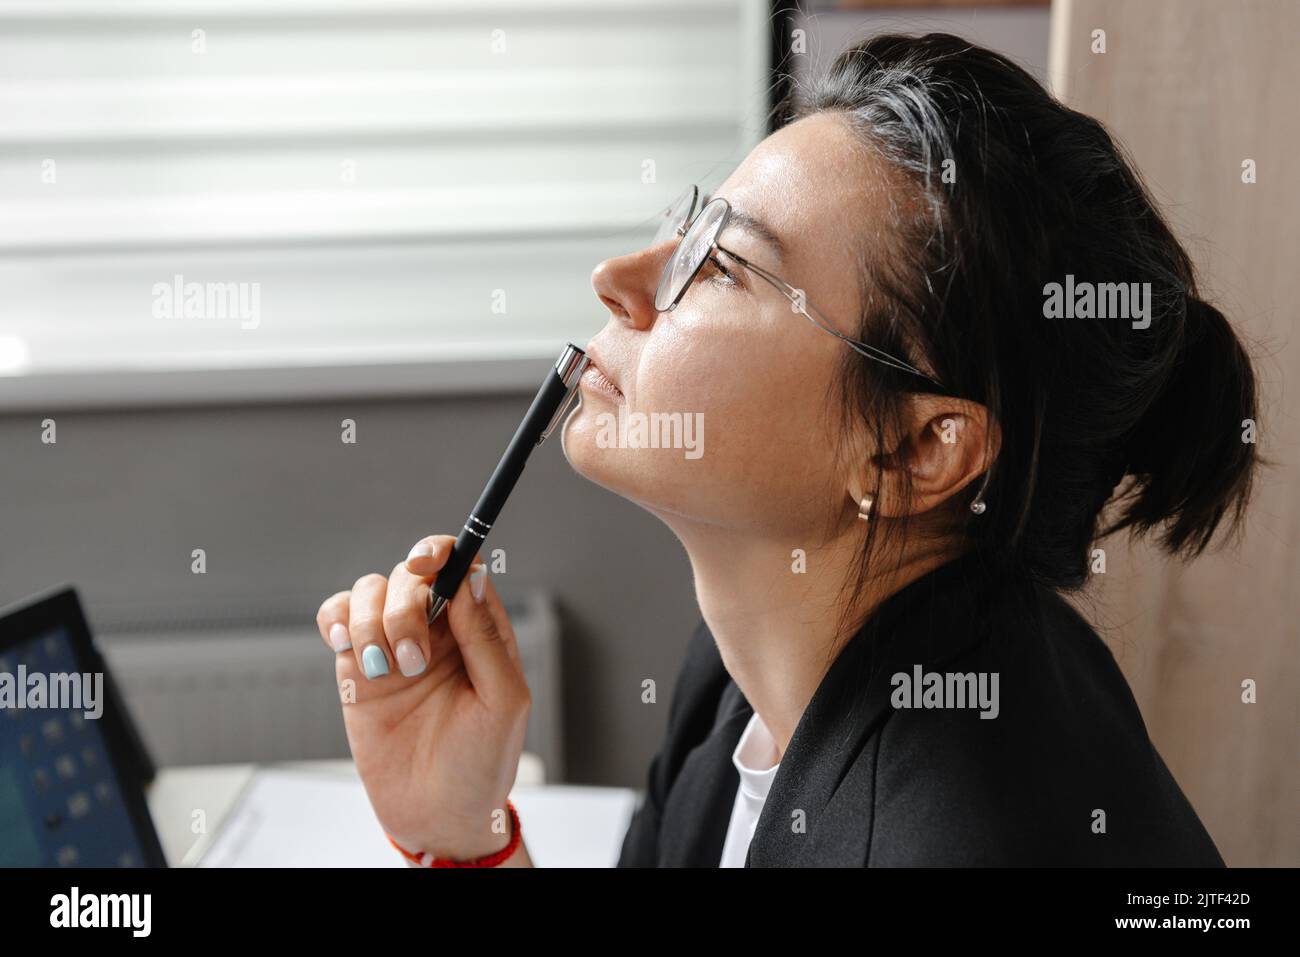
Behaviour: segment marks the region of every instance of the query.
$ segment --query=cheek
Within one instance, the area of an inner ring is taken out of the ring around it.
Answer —
[[[831,434],[827,426],[827,379],[814,355],[800,354],[769,334],[729,340],[727,349],[689,355],[678,368],[705,417],[709,438],[707,462],[709,488],[717,494],[713,517],[731,519],[734,523],[774,530],[798,529],[815,515],[823,515],[833,466]]]
[[[816,342],[786,337],[759,321],[748,324],[744,329],[691,321],[683,316],[671,325],[655,329],[644,342],[625,412],[679,414],[698,423],[701,455],[689,459],[681,450],[600,448],[597,439],[599,413],[618,413],[616,405],[600,402],[571,419],[565,434],[566,455],[578,471],[600,484],[645,504],[694,518],[733,526],[788,531],[824,517],[832,484],[830,434],[827,424],[827,382],[834,369]]]
[[[725,454],[726,436],[718,434],[718,421],[734,417],[719,411],[732,408],[734,383],[727,382],[725,364],[719,361],[726,344],[718,335],[676,320],[670,325],[664,323],[643,337],[635,368],[622,371],[627,400],[621,404],[598,394],[589,398],[568,420],[563,434],[565,455],[576,470],[594,482],[648,506],[680,511],[710,496],[709,489],[717,484],[717,466]],[[655,431],[664,440],[649,448],[637,435],[637,425],[644,425],[643,437]]]

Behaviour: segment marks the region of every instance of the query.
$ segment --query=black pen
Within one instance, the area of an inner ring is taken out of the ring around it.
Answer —
[[[465,523],[453,547],[451,555],[433,583],[429,598],[427,621],[431,624],[455,594],[520,476],[532,451],[550,435],[568,410],[577,392],[578,383],[590,360],[581,349],[569,343],[549,372]]]

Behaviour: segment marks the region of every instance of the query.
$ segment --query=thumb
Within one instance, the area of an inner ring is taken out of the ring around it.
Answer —
[[[447,623],[459,649],[469,677],[476,691],[490,706],[508,702],[518,691],[522,678],[519,668],[511,652],[513,634],[507,617],[494,588],[489,587],[486,564],[476,561],[446,609]]]

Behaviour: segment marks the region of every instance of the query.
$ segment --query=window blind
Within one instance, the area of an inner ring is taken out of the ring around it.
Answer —
[[[717,181],[762,137],[766,113],[767,5],[747,0],[130,0],[0,2],[0,399],[73,392],[122,400],[146,382],[169,382],[187,398],[215,382],[269,394],[338,378],[340,369],[417,371],[411,382],[430,379],[427,370],[483,361],[518,362],[553,357],[567,339],[585,343],[606,315],[589,288],[589,271],[603,258],[635,248],[651,234],[650,216],[687,183]]]

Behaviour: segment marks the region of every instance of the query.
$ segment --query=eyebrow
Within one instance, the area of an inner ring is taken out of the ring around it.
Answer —
[[[727,225],[739,228],[764,241],[773,247],[778,260],[784,261],[785,245],[779,236],[763,221],[732,205]],[[701,204],[701,208],[713,198],[712,194],[706,194]]]

